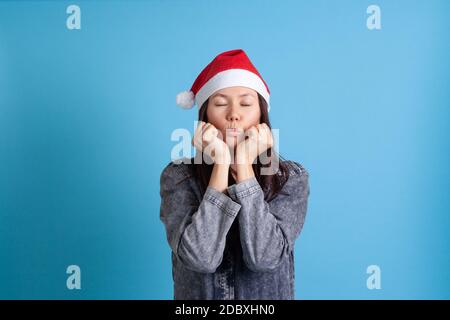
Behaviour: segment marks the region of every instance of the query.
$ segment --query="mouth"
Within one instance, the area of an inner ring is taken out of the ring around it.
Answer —
[[[237,136],[243,133],[243,130],[239,128],[235,127],[237,128],[226,128],[226,134],[232,136]]]

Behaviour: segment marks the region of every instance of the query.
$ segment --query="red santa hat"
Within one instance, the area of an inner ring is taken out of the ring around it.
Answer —
[[[213,61],[208,64],[197,77],[190,90],[179,93],[176,98],[177,105],[183,108],[188,109],[192,108],[196,103],[199,108],[214,92],[224,88],[238,86],[243,86],[254,90],[260,94],[265,100],[268,106],[268,112],[270,109],[270,92],[267,85],[244,51],[241,49],[237,49],[224,52],[216,56]]]

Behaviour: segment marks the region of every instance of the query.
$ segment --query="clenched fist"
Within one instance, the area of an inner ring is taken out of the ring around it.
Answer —
[[[219,137],[218,138],[219,131],[213,124],[200,121],[196,129],[194,136],[192,140],[192,144],[196,149],[209,157],[216,164],[231,164],[231,157],[229,149],[226,143]],[[209,161],[208,159],[205,161]]]
[[[251,164],[255,161],[258,156],[268,149],[272,147],[274,142],[272,133],[270,127],[265,123],[261,123],[251,127],[244,134],[249,137],[238,144],[236,151],[236,162],[239,164]]]

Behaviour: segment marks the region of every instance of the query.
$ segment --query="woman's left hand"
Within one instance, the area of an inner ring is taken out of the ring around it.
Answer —
[[[251,165],[257,157],[265,151],[273,146],[273,138],[271,130],[266,123],[262,123],[251,127],[245,132],[245,136],[248,136],[248,138],[239,143],[236,149],[236,153],[235,158],[237,164],[244,164]]]

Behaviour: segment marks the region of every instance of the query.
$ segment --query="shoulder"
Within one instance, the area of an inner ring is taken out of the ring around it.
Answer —
[[[161,173],[160,178],[160,183],[161,187],[168,184],[172,185],[177,184],[190,177],[194,175],[193,174],[190,164],[192,163],[192,158],[187,158],[185,157],[180,159],[174,160],[165,165]]]
[[[296,176],[300,177],[303,176],[308,177],[309,175],[308,171],[307,170],[303,165],[298,162],[291,160],[283,160],[282,162],[288,170],[289,172],[289,176]]]
[[[303,165],[298,162],[290,160],[281,161],[287,168],[289,172],[287,180],[283,187],[283,191],[289,194],[295,194],[301,196],[308,197],[310,192],[309,179],[309,173]]]

